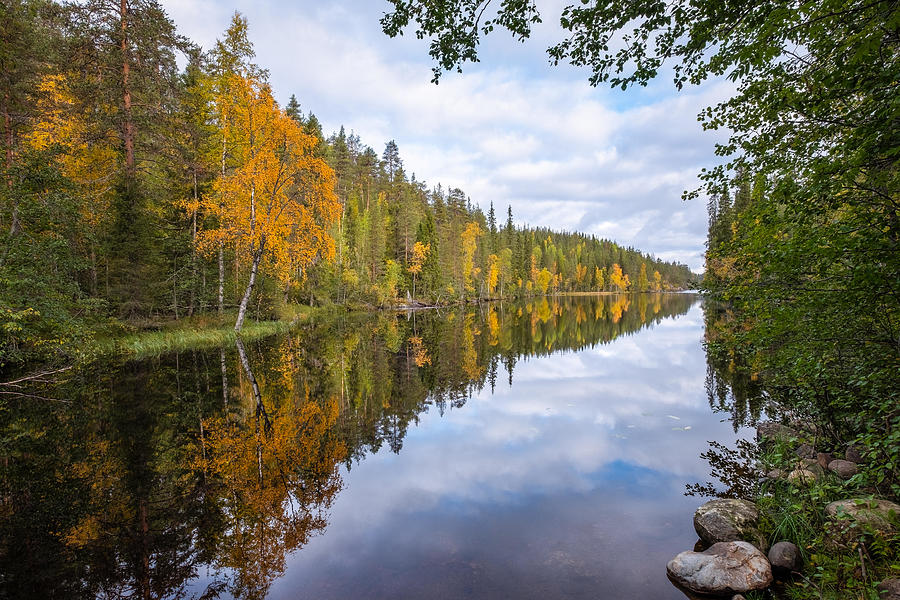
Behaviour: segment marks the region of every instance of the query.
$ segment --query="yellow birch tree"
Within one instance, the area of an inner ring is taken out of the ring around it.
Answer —
[[[266,258],[278,278],[285,282],[305,277],[306,269],[319,258],[330,259],[335,254],[334,242],[327,229],[339,216],[340,204],[335,193],[335,174],[325,161],[314,155],[319,140],[305,133],[300,126],[277,106],[268,86],[251,77],[233,75],[229,84],[231,95],[218,97],[219,111],[230,116],[230,135],[237,168],[216,180],[211,193],[204,200],[210,212],[220,214],[219,225],[198,235],[198,247],[207,252],[216,251],[220,243],[232,246],[237,254],[250,262],[250,274],[239,309],[235,330],[240,332],[262,260]]]

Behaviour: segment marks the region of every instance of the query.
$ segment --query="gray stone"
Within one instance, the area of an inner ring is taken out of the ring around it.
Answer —
[[[881,582],[876,588],[879,593],[881,600],[900,600],[900,579],[896,578],[892,579],[888,579]]]
[[[794,429],[781,424],[769,421],[758,424],[757,429],[757,439],[761,441],[765,440],[772,441],[788,441],[793,438],[801,437],[801,433]]]
[[[776,480],[784,477],[786,473],[782,470],[777,468],[769,471],[766,475],[767,478],[771,480]]]
[[[862,451],[859,447],[854,445],[849,445],[845,452],[845,459],[848,461],[859,464],[864,462]]]
[[[730,599],[733,600],[746,600],[744,596],[740,594],[736,594]]]
[[[771,584],[773,579],[770,565],[765,556],[759,550],[749,543],[741,541],[716,543],[703,553],[689,551],[680,553],[667,564],[667,574],[674,583],[695,593],[726,596],[766,588]]]
[[[782,541],[774,544],[768,552],[768,559],[774,572],[780,574],[788,574],[799,569],[801,562],[801,554],[799,548],[791,542]]]
[[[878,499],[848,499],[829,503],[825,508],[825,512],[829,517],[836,518],[845,515],[851,519],[887,534],[893,534],[896,530],[896,523],[900,516],[900,505],[886,500]]]
[[[809,444],[804,443],[795,449],[795,455],[802,459],[810,459],[814,460],[817,458],[817,454],[813,446]]]
[[[787,480],[791,483],[809,485],[817,480],[816,474],[812,471],[805,469],[797,469],[788,474]]]
[[[836,474],[843,479],[848,479],[857,474],[858,469],[856,463],[850,461],[839,459],[837,459],[828,464],[828,469]]]
[[[759,513],[755,504],[746,500],[732,499],[716,499],[708,502],[698,508],[695,513],[693,521],[695,529],[700,538],[709,544],[741,540],[750,541],[759,546],[764,546],[765,540],[757,529],[759,518]]]

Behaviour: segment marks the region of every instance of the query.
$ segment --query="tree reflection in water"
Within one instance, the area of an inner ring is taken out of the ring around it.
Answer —
[[[647,294],[636,296],[554,298],[405,314],[359,314],[326,323],[307,324],[289,335],[211,352],[187,352],[150,360],[90,366],[68,373],[65,382],[34,385],[36,394],[67,401],[10,401],[2,406],[2,499],[0,503],[0,594],[4,597],[143,598],[236,596],[261,599],[284,570],[286,557],[326,529],[329,509],[343,485],[340,472],[385,446],[399,453],[408,428],[432,405],[440,412],[462,408],[474,392],[496,384],[501,369],[510,383],[518,360],[603,344],[689,310],[696,296]]]

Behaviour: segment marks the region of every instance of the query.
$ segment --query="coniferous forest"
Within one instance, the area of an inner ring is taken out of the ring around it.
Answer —
[[[685,265],[665,262],[605,239],[518,224],[511,206],[495,206],[486,198],[471,200],[463,190],[420,181],[406,169],[397,144],[389,140],[380,153],[345,129],[327,135],[312,110],[304,110],[297,98],[275,99],[264,67],[256,64],[248,22],[237,13],[212,49],[204,51],[178,33],[175,25],[155,1],[59,3],[43,0],[11,0],[0,3],[3,173],[0,189],[0,323],[0,364],[63,355],[96,336],[212,314],[241,326],[249,313],[256,320],[286,315],[297,304],[383,307],[403,303],[443,304],[469,300],[567,292],[683,289],[694,285],[694,277]]]

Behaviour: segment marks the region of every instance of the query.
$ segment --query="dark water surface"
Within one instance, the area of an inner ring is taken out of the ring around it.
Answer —
[[[685,484],[709,480],[709,464],[700,457],[709,440],[734,442],[733,426],[711,410],[705,387],[707,365],[702,346],[704,315],[698,297],[679,294],[564,298],[408,314],[353,315],[337,323],[306,326],[289,335],[222,351],[188,352],[147,361],[92,367],[69,373],[60,385],[36,384],[27,390],[34,397],[5,403],[2,414],[3,496],[0,524],[0,597],[440,598],[684,598],[666,579],[665,562],[696,542],[690,518],[700,499],[684,496]]]

